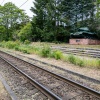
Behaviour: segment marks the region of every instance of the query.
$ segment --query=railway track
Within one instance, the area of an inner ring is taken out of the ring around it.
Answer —
[[[30,83],[30,82],[24,75],[20,73],[16,70],[12,68],[12,65],[11,65],[4,60],[0,58],[0,75],[1,73],[3,77],[6,81],[8,85],[7,88],[9,92],[9,96],[11,96],[11,99],[10,100],[49,100],[51,99],[47,99],[49,98],[35,87],[34,86],[34,85]],[[7,98],[5,99],[5,97],[1,99],[3,100],[8,100]],[[10,86],[11,90],[9,88]],[[5,85],[5,82],[4,83]]]
[[[100,80],[99,76],[95,78],[80,74],[76,72],[74,72],[70,70],[64,69],[60,66],[56,66],[43,61],[38,60],[33,58],[28,57],[22,54],[14,53],[9,51],[5,51],[8,53],[15,56],[24,60],[32,63],[38,66],[38,65],[42,68],[47,69],[45,70],[49,70],[53,72],[61,75],[67,78],[75,81],[86,86],[95,90],[99,92],[100,92]],[[97,73],[96,75],[98,75]]]
[[[38,66],[32,64],[28,62],[24,61],[21,59],[15,57],[11,55],[7,54],[4,52],[0,51],[0,56],[9,61],[6,62],[9,62],[17,71],[19,68],[20,72],[22,72],[30,77],[30,79],[32,79],[36,80],[41,84],[46,87],[44,88],[46,89],[47,87],[50,93],[51,91],[51,94],[54,94],[57,98],[54,100],[60,100],[58,99],[63,100],[61,99],[65,98],[65,100],[99,100],[100,98],[100,93],[94,90],[77,83],[73,81],[59,75],[55,74],[51,72],[41,68]]]
[[[22,54],[14,53],[14,55],[13,53],[9,52],[7,53],[10,53],[12,56],[12,54],[15,56],[16,56],[24,60],[32,63],[38,66],[38,65],[42,68],[47,69],[45,70],[49,70],[53,72],[61,75],[67,78],[75,81],[86,86],[91,88],[99,92],[100,92],[100,77],[99,76],[94,78],[92,77],[91,77],[77,73],[78,72],[74,72],[70,70],[65,69],[60,66],[53,65],[46,62],[42,61],[29,57],[28,58],[26,54],[26,56]]]
[[[95,49],[83,48],[74,48],[66,47],[56,46],[52,46],[50,47],[54,50],[60,50],[61,51],[65,54],[72,54],[82,56],[84,56],[96,58],[100,58],[100,50],[99,49]]]

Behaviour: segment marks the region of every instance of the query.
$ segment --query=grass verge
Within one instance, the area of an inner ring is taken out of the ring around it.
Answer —
[[[58,50],[54,51],[51,50],[50,46],[46,45],[42,46],[44,47],[32,46],[31,44],[27,43],[22,43],[18,41],[12,42],[14,41],[7,41],[9,42],[2,41],[4,42],[0,42],[0,47],[11,49],[15,49],[14,50],[29,54],[37,54],[43,57],[47,57],[54,58],[57,60],[59,59],[65,61],[72,63],[72,64],[77,65],[81,67],[89,67],[96,68],[100,69],[100,59],[86,59],[82,58],[72,55],[63,55],[63,54],[62,52]]]

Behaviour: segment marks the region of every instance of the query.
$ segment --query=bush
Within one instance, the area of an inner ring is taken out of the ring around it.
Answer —
[[[24,53],[30,54],[29,49],[22,46],[20,47],[18,47],[18,51],[20,51]]]
[[[68,60],[70,62],[73,64],[76,64],[76,61],[75,56],[71,55],[69,55]]]
[[[27,23],[20,31],[18,34],[18,36],[21,42],[22,41],[23,42],[27,39],[31,40],[32,38],[32,27],[31,23]]]
[[[84,63],[84,61],[82,59],[78,58],[76,58],[76,64],[80,66],[81,67],[85,66]]]
[[[98,60],[98,64],[97,68],[100,69],[100,60]]]
[[[18,47],[19,43],[11,41],[9,41],[5,43],[5,47],[9,48],[10,49],[14,49],[17,45]]]
[[[4,48],[6,43],[7,42],[3,41],[1,42],[0,43],[0,47],[3,47]]]
[[[29,40],[25,40],[24,43],[25,44],[27,45],[31,43],[30,42]]]
[[[17,51],[19,51],[19,46],[15,46],[14,50],[15,49]]]
[[[62,52],[57,50],[58,51],[54,51],[51,55],[51,57],[55,58],[57,60],[62,58],[63,56]]]
[[[42,57],[46,57],[50,56],[51,52],[51,51],[50,47],[46,46],[44,46],[40,52],[40,54]]]

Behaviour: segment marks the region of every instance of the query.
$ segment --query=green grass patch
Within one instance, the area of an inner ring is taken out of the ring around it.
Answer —
[[[57,59],[55,60],[62,59],[63,55],[61,51],[57,50],[55,52],[54,50],[51,54],[51,57]]]
[[[73,64],[76,64],[76,60],[75,56],[71,55],[68,56],[68,61]]]
[[[100,69],[100,59],[87,59],[81,58],[77,56],[71,55],[63,55],[63,54],[62,52],[58,50],[54,51],[51,50],[50,46],[44,44],[43,43],[41,48],[41,46],[33,45],[35,46],[31,45],[27,40],[26,43],[22,43],[18,41],[7,41],[9,42],[2,41],[4,42],[0,42],[0,47],[11,49],[15,49],[14,50],[29,54],[37,54],[43,57],[47,57],[54,58],[57,60],[59,59],[65,61],[65,62],[69,62],[75,65],[77,65],[81,67],[90,67]]]
[[[6,42],[4,41],[0,43],[1,48],[2,47],[5,47],[9,49],[14,49],[15,47],[20,45],[21,44],[17,41],[13,42],[14,41],[10,41]]]
[[[40,51],[40,55],[43,57],[49,57],[51,53],[51,48],[50,47],[46,45],[47,46],[43,46],[43,47]]]

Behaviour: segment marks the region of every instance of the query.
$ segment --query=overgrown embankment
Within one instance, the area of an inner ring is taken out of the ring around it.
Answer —
[[[48,45],[44,45],[43,43],[42,47],[38,46],[32,46],[30,42],[26,40],[24,43],[18,42],[20,41],[17,41],[13,42],[15,41],[10,41],[6,42],[4,41],[0,43],[0,47],[11,49],[25,53],[30,54],[36,54],[43,57],[55,58],[56,60],[60,59],[61,60],[66,61],[75,65],[77,65],[81,67],[89,67],[96,68],[100,69],[100,59],[88,59],[82,58],[72,55],[64,55],[61,51],[57,50],[53,51],[51,49]]]

